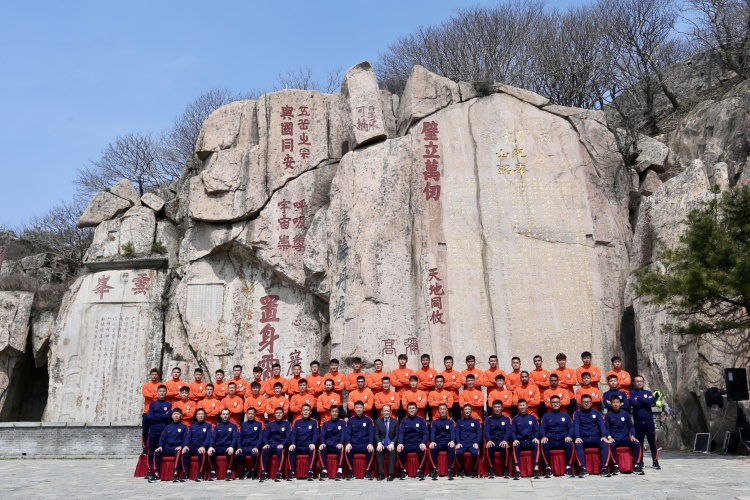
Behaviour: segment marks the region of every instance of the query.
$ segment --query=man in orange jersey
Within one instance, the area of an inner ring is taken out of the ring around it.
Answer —
[[[302,379],[301,374],[301,364],[296,364],[292,366],[292,377],[287,380],[288,388],[287,395],[290,399],[294,395],[300,393],[299,385],[299,381]]]
[[[392,386],[396,392],[400,394],[409,389],[409,378],[413,375],[415,375],[415,371],[407,367],[408,357],[405,353],[398,356],[398,368],[392,371],[390,377]]]
[[[475,376],[472,374],[467,374],[465,379],[466,381],[466,387],[459,395],[459,403],[462,409],[467,405],[472,406],[471,417],[477,420],[481,423],[483,420],[483,413],[485,402],[484,396],[481,391],[475,387]]]
[[[172,370],[172,378],[164,383],[167,388],[167,400],[173,404],[180,400],[180,388],[186,385],[180,378],[181,374],[181,369],[178,367],[174,367]]]
[[[351,392],[357,389],[357,380],[359,376],[365,376],[365,374],[361,369],[362,365],[362,361],[360,357],[354,357],[351,360],[352,370],[353,371],[345,375],[346,381],[346,390]],[[353,412],[353,405],[351,409]]]
[[[453,404],[451,408],[451,416],[454,421],[459,419],[461,415],[461,408],[459,404],[459,389],[463,384],[463,378],[460,372],[453,369],[453,365],[454,361],[452,357],[448,355],[444,357],[444,364],[445,370],[440,373],[444,378],[444,389],[450,392],[453,400]]]
[[[312,393],[316,398],[324,392],[324,377],[319,373],[320,365],[319,361],[315,360],[310,363],[310,374],[305,377],[308,383],[308,391]],[[313,413],[315,416],[316,411],[314,408]]]
[[[288,391],[288,383],[287,379],[281,376],[281,365],[278,363],[272,363],[272,376],[265,381],[264,390],[265,395],[269,398],[276,395],[275,388],[276,383],[281,383],[281,394],[286,395]],[[269,414],[269,418],[273,415],[274,407]]]
[[[207,383],[203,379],[203,370],[200,368],[196,368],[194,371],[194,381],[189,385],[190,391],[190,398],[193,402],[197,402],[203,399],[206,395],[205,388]]]
[[[530,382],[530,377],[528,372],[524,370],[521,373],[521,383],[516,387],[515,391],[516,401],[523,399],[527,402],[528,413],[538,418],[538,411],[541,400],[541,395],[538,387]]]
[[[220,400],[228,395],[228,383],[225,379],[225,372],[221,369],[217,369],[215,372],[215,379],[213,383],[214,389],[214,396]]]
[[[243,367],[238,364],[233,366],[233,378],[229,381],[235,383],[236,389],[236,395],[244,399],[246,392],[249,387],[249,382],[242,377]]]
[[[212,426],[218,423],[218,419],[222,408],[221,400],[214,396],[214,385],[210,383],[207,384],[205,389],[206,393],[206,397],[198,402],[197,409],[202,409],[205,413],[205,421],[209,423]]]
[[[382,378],[389,375],[388,373],[383,371],[383,361],[380,359],[376,359],[373,363],[374,368],[374,372],[367,375],[367,387],[371,389],[374,395],[376,395],[383,390],[382,382]]]
[[[601,369],[591,363],[592,359],[592,354],[588,351],[584,351],[581,355],[583,365],[576,369],[576,375],[579,386],[583,384],[582,374],[587,371],[590,375],[590,384],[598,388],[602,375]]]
[[[481,389],[484,384],[483,372],[476,367],[476,361],[475,356],[471,355],[467,355],[465,359],[466,364],[467,368],[461,372],[464,379],[464,389],[466,389],[468,385],[466,382],[466,378],[469,374],[474,375],[475,384],[475,388]]]
[[[496,376],[501,375],[506,376],[506,372],[498,367],[499,362],[497,356],[493,354],[489,357],[488,361],[490,368],[483,373],[484,386],[486,387],[488,391],[496,388]]]
[[[598,387],[591,384],[591,375],[587,372],[583,372],[581,375],[582,381],[582,385],[576,389],[576,400],[578,405],[580,405],[582,400],[582,395],[587,395],[591,396],[592,406],[595,410],[600,410],[602,398],[601,392],[599,391]]]
[[[337,393],[343,399],[343,392],[346,388],[346,378],[344,374],[339,371],[340,364],[338,359],[334,358],[329,362],[329,372],[324,376],[324,380],[332,380],[333,384],[333,391]],[[343,418],[344,413],[340,407],[340,418]]]
[[[420,358],[421,368],[416,372],[419,382],[417,388],[427,394],[435,388],[435,377],[439,374],[435,369],[430,367],[430,363],[431,359],[429,354],[422,354]]]
[[[233,381],[228,383],[228,395],[222,399],[222,408],[228,410],[230,413],[230,421],[235,424],[239,428],[241,425],[244,418],[244,402],[242,398],[236,394],[236,385]]]
[[[248,384],[248,388],[252,382],[258,382],[261,386],[261,394],[264,394],[265,383],[262,378],[263,372],[263,368],[259,367],[260,366],[255,366],[252,371],[253,376],[252,380],[248,380],[249,386]],[[246,393],[247,395],[247,390]]]
[[[495,377],[495,381],[496,385],[495,388],[489,391],[487,399],[494,404],[495,401],[500,401],[502,404],[502,414],[511,419],[513,409],[516,405],[517,399],[514,392],[507,389],[505,385],[505,376],[501,374]]]
[[[265,417],[267,398],[261,392],[262,385],[256,381],[250,382],[250,392],[246,394],[244,406],[245,413],[247,413],[248,408],[254,408],[255,410],[254,419],[265,424]]]
[[[529,373],[531,382],[538,387],[541,393],[550,388],[549,377],[550,373],[546,370],[542,368],[543,358],[539,355],[534,355],[533,361],[535,368]]]
[[[519,357],[513,357],[511,360],[512,371],[507,373],[505,378],[506,380],[506,385],[510,391],[515,391],[516,387],[521,384],[521,368],[521,361]]]
[[[569,401],[568,414],[572,416],[576,412],[577,406],[575,399],[574,387],[576,384],[576,375],[575,370],[566,366],[567,361],[567,357],[563,352],[556,355],[556,359],[558,366],[552,373],[556,374],[558,378],[558,385],[560,389],[564,389],[568,391]]]
[[[427,395],[424,391],[418,389],[419,379],[417,375],[412,375],[410,378],[410,388],[401,394],[402,407],[406,409],[410,403],[414,403],[417,408],[417,416],[426,419]]]
[[[371,390],[366,387],[366,378],[364,374],[357,376],[356,385],[354,389],[349,391],[347,398],[347,408],[350,414],[355,410],[355,403],[360,400],[363,404],[364,412],[371,413],[374,403],[374,396]]]
[[[559,398],[561,411],[567,413],[570,402],[570,398],[567,389],[564,389],[559,386],[559,379],[557,373],[552,373],[549,378],[550,384],[550,388],[544,391],[542,397],[546,407],[550,408],[552,396],[556,396]]]
[[[328,378],[325,382],[325,392],[318,396],[316,405],[320,418],[320,422],[321,424],[331,419],[331,409],[334,405],[339,408],[339,413],[342,405],[341,397],[334,390],[334,382],[332,378]]]
[[[391,388],[390,376],[383,376],[381,382],[383,389],[382,391],[374,395],[374,401],[375,411],[380,412],[386,405],[390,406],[392,412],[399,408],[401,404],[401,396]]]
[[[292,417],[292,422],[295,422],[302,417],[302,407],[305,405],[309,405],[312,413],[312,409],[316,407],[316,396],[307,390],[307,381],[305,378],[301,378],[298,383],[299,392],[291,397],[289,406]],[[314,416],[312,417],[317,419],[318,419]]]
[[[144,403],[142,419],[142,454],[146,455],[149,453],[148,448],[148,436],[149,430],[148,411],[150,403],[158,399],[157,392],[158,386],[161,385],[160,378],[160,373],[158,369],[154,368],[149,371],[149,381],[142,386],[142,392],[144,399]]]
[[[606,380],[608,380],[611,375],[615,375],[618,380],[618,384],[617,388],[621,391],[625,393],[625,395],[629,397],[629,390],[631,383],[631,375],[626,371],[622,369],[622,359],[618,356],[611,357],[612,369],[606,373]]]
[[[283,393],[283,384],[280,382],[276,382],[273,387],[273,395],[267,399],[266,406],[266,412],[269,416],[269,422],[271,415],[274,415],[275,410],[281,408],[285,419],[289,410],[289,401]]]
[[[442,403],[448,408],[453,407],[453,398],[451,392],[444,389],[444,379],[443,375],[437,375],[435,378],[435,389],[428,394],[428,404],[431,409],[431,422],[433,422],[440,417],[439,407]]]
[[[189,427],[193,422],[193,418],[197,409],[197,403],[189,399],[190,389],[188,386],[183,386],[180,390],[180,400],[173,404],[173,409],[178,407],[181,411],[181,422]]]

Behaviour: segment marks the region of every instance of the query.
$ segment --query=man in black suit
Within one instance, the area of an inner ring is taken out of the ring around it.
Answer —
[[[399,423],[396,418],[391,418],[391,407],[387,405],[382,408],[381,413],[382,417],[376,420],[375,424],[374,433],[376,448],[376,461],[378,469],[378,481],[384,480],[384,456],[387,452],[388,458],[388,481],[393,481],[395,476],[396,453],[396,449],[398,438],[398,431]]]

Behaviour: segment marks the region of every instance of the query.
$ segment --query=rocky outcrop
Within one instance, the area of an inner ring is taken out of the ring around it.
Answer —
[[[0,411],[3,407],[13,375],[13,370],[22,359],[22,355],[26,352],[27,339],[29,330],[29,323],[34,293],[25,292],[0,291]]]

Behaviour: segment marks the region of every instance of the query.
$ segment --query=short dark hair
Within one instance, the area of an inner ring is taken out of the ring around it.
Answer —
[[[180,386],[179,392],[190,392],[190,388],[187,386],[182,386],[181,388]]]
[[[431,359],[430,355],[425,353],[426,354],[422,354],[420,358],[421,360],[425,359],[429,360]]]
[[[330,360],[329,365],[333,364],[340,365],[340,363],[338,359],[336,358],[334,358]]]
[[[378,362],[383,363],[383,361],[379,358],[378,358],[374,360],[373,363],[374,364]]]
[[[536,354],[533,358],[533,360],[534,360],[538,359],[536,358],[543,359],[542,356],[537,354],[537,356]]]
[[[163,389],[168,390],[166,386],[167,385],[161,384],[157,387],[157,392],[160,389],[165,388]]]
[[[172,371],[176,370],[180,372],[181,374],[181,368],[177,366],[176,366],[172,368]]]
[[[275,368],[281,368],[281,367],[280,363],[273,363],[272,365],[272,369]]]
[[[419,381],[417,380],[419,380],[417,376],[415,375],[411,375],[409,378],[410,383],[413,380]]]
[[[611,361],[612,363],[616,361],[622,361],[621,357],[619,356],[613,356],[611,359]]]
[[[415,402],[410,402],[407,404],[407,408],[412,406],[416,407],[417,406]]]
[[[226,373],[221,369],[217,369],[215,372],[216,374],[221,373],[222,375]]]
[[[494,358],[494,359],[498,359],[498,356],[494,354],[490,355],[488,359],[490,359],[490,360]]]
[[[587,394],[583,394],[585,395],[582,395],[581,400],[586,399],[592,400],[590,399],[592,399],[591,395]]]
[[[152,368],[149,372],[149,374],[154,373],[154,372],[160,375],[160,370],[156,368]]]
[[[181,414],[183,413],[181,408],[177,407],[173,407],[175,408],[172,408],[172,412],[177,412]]]
[[[465,378],[468,380],[470,379],[474,380],[475,378],[476,377],[472,374],[468,374]]]
[[[302,383],[308,384],[306,383],[308,383],[306,379],[304,378],[300,378],[299,382],[298,380],[298,385]]]
[[[444,376],[442,375],[437,375],[435,378],[435,380],[440,379],[444,380]]]
[[[354,357],[351,359],[351,363],[362,363],[362,361],[361,357]]]
[[[462,409],[466,409],[467,407],[472,408],[472,406],[468,403],[466,403],[462,408]]]
[[[259,382],[255,381],[250,384],[251,385],[251,389],[255,387],[261,388],[261,384]]]
[[[592,377],[591,376],[590,372],[586,371],[584,371],[581,375],[582,379],[585,375],[586,376]]]
[[[515,356],[511,358],[511,362],[516,361],[514,360],[518,360],[520,363],[521,359],[519,357]]]
[[[528,404],[526,400],[522,398],[520,399],[518,399],[517,404],[519,404],[523,402],[523,403]]]
[[[366,380],[364,376],[360,375],[359,375],[356,380],[358,381],[361,380],[365,381]]]
[[[613,374],[612,374],[607,377],[607,380],[609,380],[613,379],[618,380],[618,379],[617,375]]]
[[[236,383],[234,382],[229,382],[227,385],[227,387],[231,386],[235,386],[236,388]]]
[[[319,366],[320,364],[320,362],[316,360],[315,360],[310,363],[310,366],[317,365]]]
[[[492,406],[496,405],[497,404],[501,405],[502,406],[503,404],[501,400],[495,400],[492,402]]]
[[[405,354],[400,354],[397,359],[399,360],[404,359],[404,360],[408,360],[408,356]]]
[[[202,368],[199,367],[194,369],[194,373],[199,373],[203,374],[204,373]]]
[[[617,400],[622,401],[622,398],[618,395],[614,394],[616,395],[611,395],[609,399],[611,401],[609,402]]]
[[[501,374],[499,374],[495,377],[495,381],[500,380],[505,380],[505,376]]]
[[[275,389],[276,387],[283,388],[283,384],[280,382],[276,382],[275,384],[274,382],[273,388]]]
[[[354,406],[364,406],[364,405],[363,401],[359,400],[357,400],[354,404]]]
[[[381,382],[381,384],[383,380],[388,380],[390,383],[390,377],[386,376],[384,376],[383,378],[382,376]]]
[[[210,387],[213,388],[214,388],[214,384],[212,383],[208,383],[207,385],[206,383],[206,388]]]
[[[233,371],[235,368],[239,368],[241,370],[243,369],[242,365],[237,364],[233,366]]]
[[[445,355],[447,356],[444,356],[444,362],[448,360],[449,360],[453,361],[453,357],[449,355]]]
[[[253,368],[253,373],[258,373],[258,372],[262,373],[263,372],[263,368],[257,366]]]
[[[554,395],[550,397],[550,401],[554,400],[555,399],[560,400],[560,397],[556,395]]]
[[[581,358],[588,357],[592,357],[592,356],[591,352],[587,351],[585,351],[581,353]]]
[[[471,360],[476,361],[476,359],[474,355],[468,355],[465,357],[465,361],[467,362]]]
[[[520,372],[520,374],[524,374],[524,373],[528,375],[529,375],[529,372],[525,370],[524,370]]]
[[[556,360],[566,360],[567,358],[567,356],[563,353],[558,353],[556,357]]]

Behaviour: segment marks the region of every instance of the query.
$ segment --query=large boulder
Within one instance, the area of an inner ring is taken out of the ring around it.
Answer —
[[[133,206],[133,202],[115,195],[109,192],[104,191],[96,195],[84,211],[77,223],[78,227],[94,227],[126,211]]]
[[[2,413],[11,382],[14,376],[14,369],[22,361],[26,348],[31,310],[34,294],[29,292],[0,291],[0,413]]]

